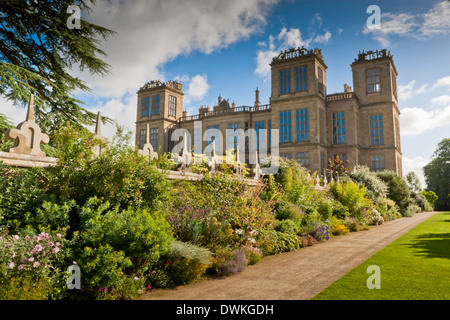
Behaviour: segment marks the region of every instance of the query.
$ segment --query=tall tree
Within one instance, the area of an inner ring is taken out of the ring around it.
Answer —
[[[435,210],[450,210],[450,138],[444,138],[437,146],[430,163],[423,168],[428,191],[430,190],[436,193],[438,197],[435,203]]]
[[[416,193],[420,193],[422,190],[422,189],[419,178],[418,177],[415,173],[415,172],[412,171],[408,173],[405,178],[410,190]]]
[[[82,80],[71,74],[72,68],[77,65],[81,71],[86,70],[93,74],[107,75],[109,71],[109,65],[98,57],[106,54],[97,46],[114,32],[103,27],[90,23],[77,15],[82,12],[90,13],[97,0],[78,0],[73,8],[74,0],[0,0],[0,94],[17,105],[27,106],[31,92],[35,95],[35,114],[36,120],[44,131],[50,133],[61,124],[67,121],[80,125],[92,125],[96,119],[96,115],[82,107],[82,102],[72,96],[75,90],[89,91],[90,90]],[[67,10],[71,8],[78,9],[73,11]]]

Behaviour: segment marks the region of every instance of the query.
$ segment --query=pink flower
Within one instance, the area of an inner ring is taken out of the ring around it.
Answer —
[[[9,265],[10,268],[14,268],[15,266],[14,262],[10,262]]]
[[[12,257],[15,257],[17,255],[15,254],[17,253],[13,252]]]
[[[59,238],[61,238],[61,234],[59,233],[58,233],[55,235]]]
[[[50,241],[48,244],[51,248],[54,244],[54,243]]]
[[[150,285],[148,285],[148,289],[151,290],[152,288],[152,286]]]
[[[22,264],[21,266],[20,264],[18,267],[18,270],[22,270],[23,268]]]
[[[76,265],[78,263],[75,261],[73,261],[73,264]]]
[[[29,236],[25,236],[25,240],[29,240],[31,238]]]
[[[60,242],[56,242],[56,244],[54,245],[59,246],[60,244]]]
[[[20,237],[18,235],[15,235],[14,237],[17,241]]]
[[[59,250],[59,247],[56,247],[52,249],[52,253],[56,253],[59,252],[60,248]]]
[[[38,236],[34,236],[33,239],[35,242],[39,242],[39,240],[40,240]]]
[[[32,258],[31,256],[28,260],[29,262],[33,262],[34,260],[33,256]]]
[[[34,249],[39,252],[43,250],[43,247],[40,245],[36,245]]]
[[[37,260],[35,263],[34,261],[33,267],[35,267],[35,268],[39,266],[40,264]]]

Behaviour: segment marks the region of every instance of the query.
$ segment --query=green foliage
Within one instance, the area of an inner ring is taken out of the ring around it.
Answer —
[[[42,169],[36,168],[25,169],[11,168],[4,165],[0,164],[0,225],[8,226],[10,232],[16,233],[21,229],[26,227],[30,222],[26,218],[30,213],[35,211],[35,209],[40,207],[44,200],[47,196],[40,186],[39,180],[41,175]]]
[[[388,187],[388,198],[394,201],[399,207],[402,214],[404,213],[409,203],[409,199],[410,193],[409,188],[405,180],[399,176],[394,171],[386,170],[387,171],[378,172],[377,175],[380,179],[386,183]]]
[[[358,217],[362,214],[362,210],[371,206],[371,202],[366,197],[366,188],[350,180],[342,183],[334,182],[332,183],[330,189],[331,193],[334,195],[335,199],[339,201],[345,207],[346,207],[350,215],[354,217]]]
[[[421,211],[421,212],[426,211],[432,211],[432,207],[431,206],[423,195],[420,193],[411,192],[410,197],[412,201],[412,203],[420,207]]]
[[[299,232],[299,228],[298,226],[293,220],[289,219],[284,219],[286,220],[279,221],[276,226],[275,230],[281,232],[281,233],[292,234],[296,234]]]
[[[402,217],[402,216],[398,207],[394,201],[386,198],[381,198],[375,205],[376,210],[380,213],[384,220],[387,221],[394,220],[399,218]]]
[[[421,193],[426,199],[433,208],[436,201],[438,198],[438,196],[432,191],[423,190]]]
[[[284,233],[274,230],[263,230],[258,236],[257,243],[258,241],[258,246],[264,255],[271,255],[289,251],[293,251],[301,247],[301,241],[297,235]]]
[[[276,219],[281,220],[289,219],[292,220],[297,221],[301,221],[302,218],[304,214],[302,210],[296,205],[286,200],[281,201],[275,205]]]
[[[35,279],[30,275],[26,275],[16,276],[0,279],[0,300],[47,300],[51,294],[53,290],[52,284],[50,279],[45,278]]]
[[[6,137],[5,132],[9,129],[14,128],[14,126],[6,116],[0,113],[0,151],[4,151],[14,146],[14,141],[10,139],[6,139]]]
[[[255,234],[264,229],[273,227],[276,221],[272,211],[274,205],[273,200],[261,201],[260,195],[263,187],[250,187],[238,178],[219,173],[210,175],[206,174],[203,180],[196,183],[179,181],[174,182],[174,197],[172,212],[168,218],[175,231],[175,235],[179,240],[205,246],[214,251],[218,247],[222,247],[227,245],[236,246],[245,245]]]
[[[200,278],[211,263],[212,254],[211,254],[210,250],[191,244],[179,241],[174,241],[169,245],[168,252],[165,258],[168,263],[167,273],[174,284],[185,284]]]
[[[350,178],[354,181],[367,188],[367,197],[376,203],[381,199],[386,197],[388,192],[388,188],[385,182],[378,178],[376,173],[371,171],[367,166],[356,165],[350,174]]]
[[[48,174],[44,178],[44,188],[59,199],[64,201],[72,199],[79,205],[83,204],[91,197],[95,196],[106,200],[113,206],[118,206],[123,209],[130,207],[135,209],[140,208],[155,210],[163,207],[169,199],[170,191],[169,183],[163,174],[154,167],[149,165],[145,158],[136,154],[136,150],[131,146],[129,134],[125,135],[119,131],[111,144],[102,147],[102,152],[100,156],[94,158],[92,149],[99,146],[100,142],[93,139],[92,135],[86,130],[80,130],[68,125],[59,129],[55,139],[58,150],[58,165],[48,169]]]
[[[411,191],[416,193],[420,193],[422,190],[419,178],[418,177],[415,173],[416,172],[410,172],[408,173],[405,178],[408,185]]]
[[[423,169],[426,185],[427,183],[427,190],[433,191],[438,197],[434,204],[435,209],[441,211],[450,210],[450,138],[445,138],[438,144],[431,161]]]
[[[334,180],[337,180],[348,175],[351,171],[348,160],[343,160],[337,155],[334,159],[334,160],[329,159],[328,164],[328,166],[326,170],[327,171],[327,175]]]
[[[88,69],[92,74],[105,75],[109,74],[109,65],[97,56],[107,54],[97,46],[101,39],[105,40],[113,31],[91,23],[81,18],[81,29],[69,29],[67,25],[67,19],[70,15],[64,15],[68,7],[73,2],[44,0],[38,2],[21,0],[4,2],[1,7],[2,25],[0,31],[0,94],[18,105],[26,105],[31,93],[35,93],[35,113],[37,121],[44,130],[50,132],[65,121],[70,121],[74,123],[90,125],[94,123],[96,115],[82,108],[80,101],[71,96],[75,90],[90,91],[81,79],[70,74],[74,66],[78,66],[81,71]],[[95,4],[95,0],[81,0],[76,3],[81,10],[91,10],[90,5]]]
[[[135,210],[131,208],[123,210],[117,208],[111,208],[108,202],[104,202],[96,198],[91,198],[81,210],[80,215],[81,219],[80,226],[80,230],[75,233],[74,241],[84,252],[89,254],[90,250],[102,246],[110,246],[114,251],[122,253],[132,264],[126,262],[124,266],[128,268],[127,271],[139,274],[148,270],[148,268],[160,258],[161,254],[167,252],[169,245],[173,240],[170,226],[166,219],[165,215],[158,212],[151,213],[144,209],[139,209]]]

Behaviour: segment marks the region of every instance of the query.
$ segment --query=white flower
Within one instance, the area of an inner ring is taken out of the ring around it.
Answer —
[[[9,265],[10,268],[14,268],[15,267],[15,263],[14,262],[10,262]]]

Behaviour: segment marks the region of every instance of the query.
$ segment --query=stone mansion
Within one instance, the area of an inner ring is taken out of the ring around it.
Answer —
[[[256,90],[254,106],[237,106],[219,96],[217,103],[211,110],[207,107],[200,107],[197,115],[188,115],[183,109],[183,95],[182,84],[175,81],[152,81],[141,87],[137,94],[136,144],[140,147],[145,143],[148,135],[151,145],[160,152],[169,152],[173,149],[172,132],[176,129],[185,129],[189,134],[188,148],[195,153],[211,154],[212,141],[216,140],[216,153],[223,154],[225,150],[237,148],[249,158],[249,145],[256,144],[257,150],[264,150],[269,156],[274,145],[273,135],[279,143],[277,147],[280,156],[296,160],[310,170],[323,174],[329,159],[338,156],[349,161],[350,165],[363,164],[375,171],[387,169],[392,170],[402,176],[402,159],[397,92],[397,71],[391,54],[386,49],[359,53],[351,66],[353,78],[353,88],[345,84],[342,93],[327,94],[326,64],[320,49],[293,48],[282,52],[271,61],[271,92],[270,103],[266,105],[259,103],[259,90]],[[232,135],[234,131],[247,132],[248,129],[254,129],[257,137],[250,142],[247,135],[243,134]],[[220,133],[223,139],[218,140],[216,135],[209,132]]]

